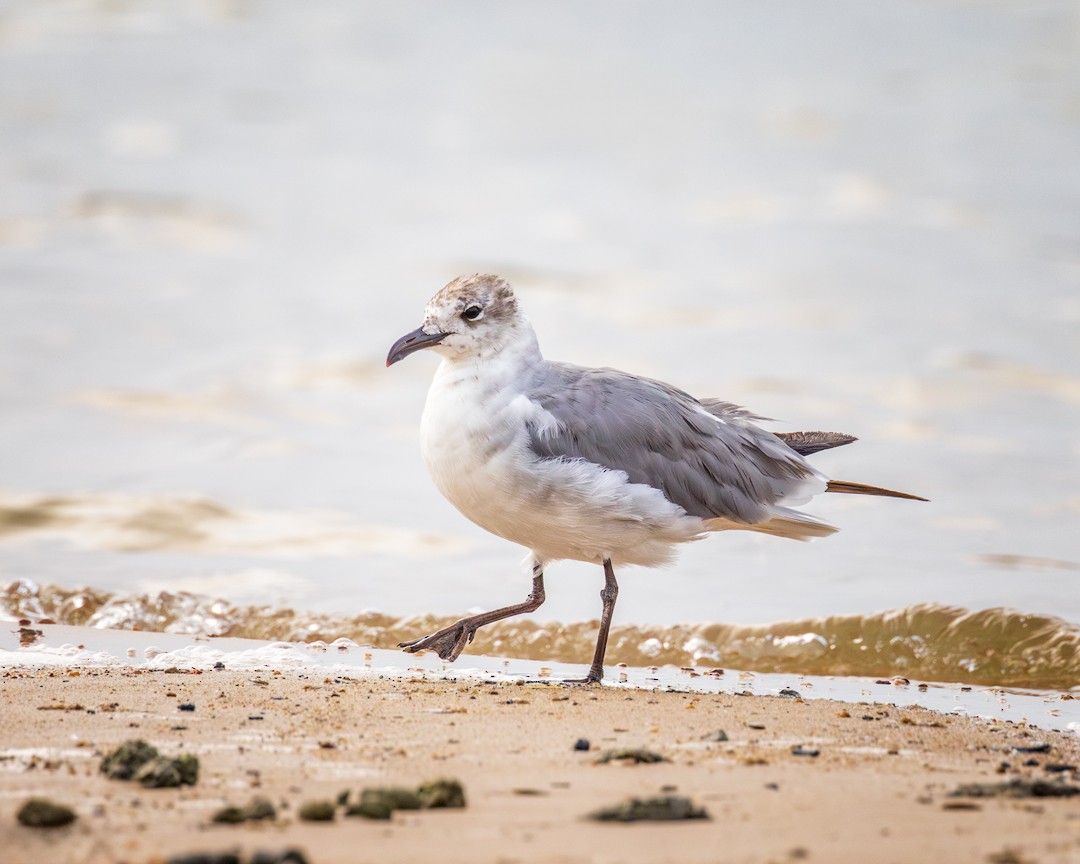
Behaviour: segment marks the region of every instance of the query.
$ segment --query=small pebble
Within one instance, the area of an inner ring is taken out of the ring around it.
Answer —
[[[573,747],[573,751],[588,751],[590,748],[590,741],[585,738],[578,738]]]
[[[1011,748],[1016,752],[1023,753],[1048,753],[1050,750],[1050,745],[1047,743],[1039,743],[1032,745],[1015,745]]]
[[[192,703],[182,703],[177,706],[179,711],[188,712],[195,712],[195,705]]]
[[[792,755],[796,756],[813,757],[819,756],[820,751],[815,748],[805,748],[801,746],[796,746],[791,751]]]
[[[19,823],[26,827],[43,828],[63,827],[75,821],[77,817],[73,810],[65,805],[57,804],[47,799],[41,798],[31,798],[24,803],[17,812],[16,817]]]

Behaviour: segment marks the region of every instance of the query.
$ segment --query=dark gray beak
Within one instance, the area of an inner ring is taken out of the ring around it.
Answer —
[[[387,356],[386,365],[388,367],[417,351],[438,344],[448,335],[444,333],[427,334],[421,328],[417,329],[403,336],[394,343]]]

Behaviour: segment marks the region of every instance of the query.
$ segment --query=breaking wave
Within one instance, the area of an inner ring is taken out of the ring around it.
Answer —
[[[923,604],[870,615],[834,616],[758,626],[740,626],[716,623],[671,626],[623,625],[612,628],[607,662],[641,666],[725,667],[757,672],[876,677],[901,676],[923,680],[1056,690],[1080,688],[1080,629],[1060,619],[999,608],[974,611],[935,604]],[[422,615],[403,617],[368,611],[354,616],[322,614],[263,606],[235,605],[223,600],[185,592],[114,594],[91,588],[41,587],[26,579],[0,585],[0,617],[116,629],[132,629],[286,641],[332,641],[341,637],[384,649],[451,624],[454,616]],[[586,664],[592,655],[597,621],[559,623],[519,617],[481,628],[469,653]]]

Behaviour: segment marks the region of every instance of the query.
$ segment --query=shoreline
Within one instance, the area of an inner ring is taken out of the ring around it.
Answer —
[[[81,668],[129,666],[158,671],[173,667],[209,671],[219,664],[232,671],[274,669],[368,678],[375,676],[436,681],[553,683],[583,677],[585,667],[581,665],[465,653],[451,665],[429,651],[412,654],[357,644],[350,640],[289,642],[132,630],[116,630],[37,623],[0,628],[0,667],[35,665]],[[1029,723],[1040,728],[1080,731],[1080,701],[1073,692],[979,686],[912,679],[900,676],[881,678],[754,672],[722,667],[632,666],[614,662],[606,667],[604,686],[647,691],[671,690],[685,693],[770,696],[795,694],[807,700],[830,699],[848,704],[865,703],[924,708],[942,712]]]
[[[937,683],[1064,692],[1080,690],[1080,628],[1062,618],[1004,608],[973,610],[924,602],[913,606],[858,615],[840,615],[749,625],[701,622],[665,625],[624,622],[612,626],[607,660],[639,667],[733,668],[761,674],[878,678],[902,677]],[[32,632],[43,621],[66,626],[206,635],[210,637],[299,642],[348,640],[393,651],[399,643],[424,636],[452,623],[457,616],[428,613],[401,616],[369,610],[346,616],[285,607],[236,605],[212,596],[180,592],[113,594],[93,588],[65,589],[55,585],[39,586],[28,579],[0,584],[0,616],[13,618]],[[558,621],[524,615],[484,626],[469,647],[469,654],[573,663],[593,655],[598,620]]]

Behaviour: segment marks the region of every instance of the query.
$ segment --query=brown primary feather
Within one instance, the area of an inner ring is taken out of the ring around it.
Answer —
[[[858,440],[856,437],[842,433],[830,432],[813,431],[809,432],[779,432],[774,434],[782,440],[792,449],[804,456],[835,447],[842,446]]]
[[[928,501],[929,499],[906,493],[886,489],[879,487],[847,481],[829,480],[826,492],[890,497],[922,501]]]

